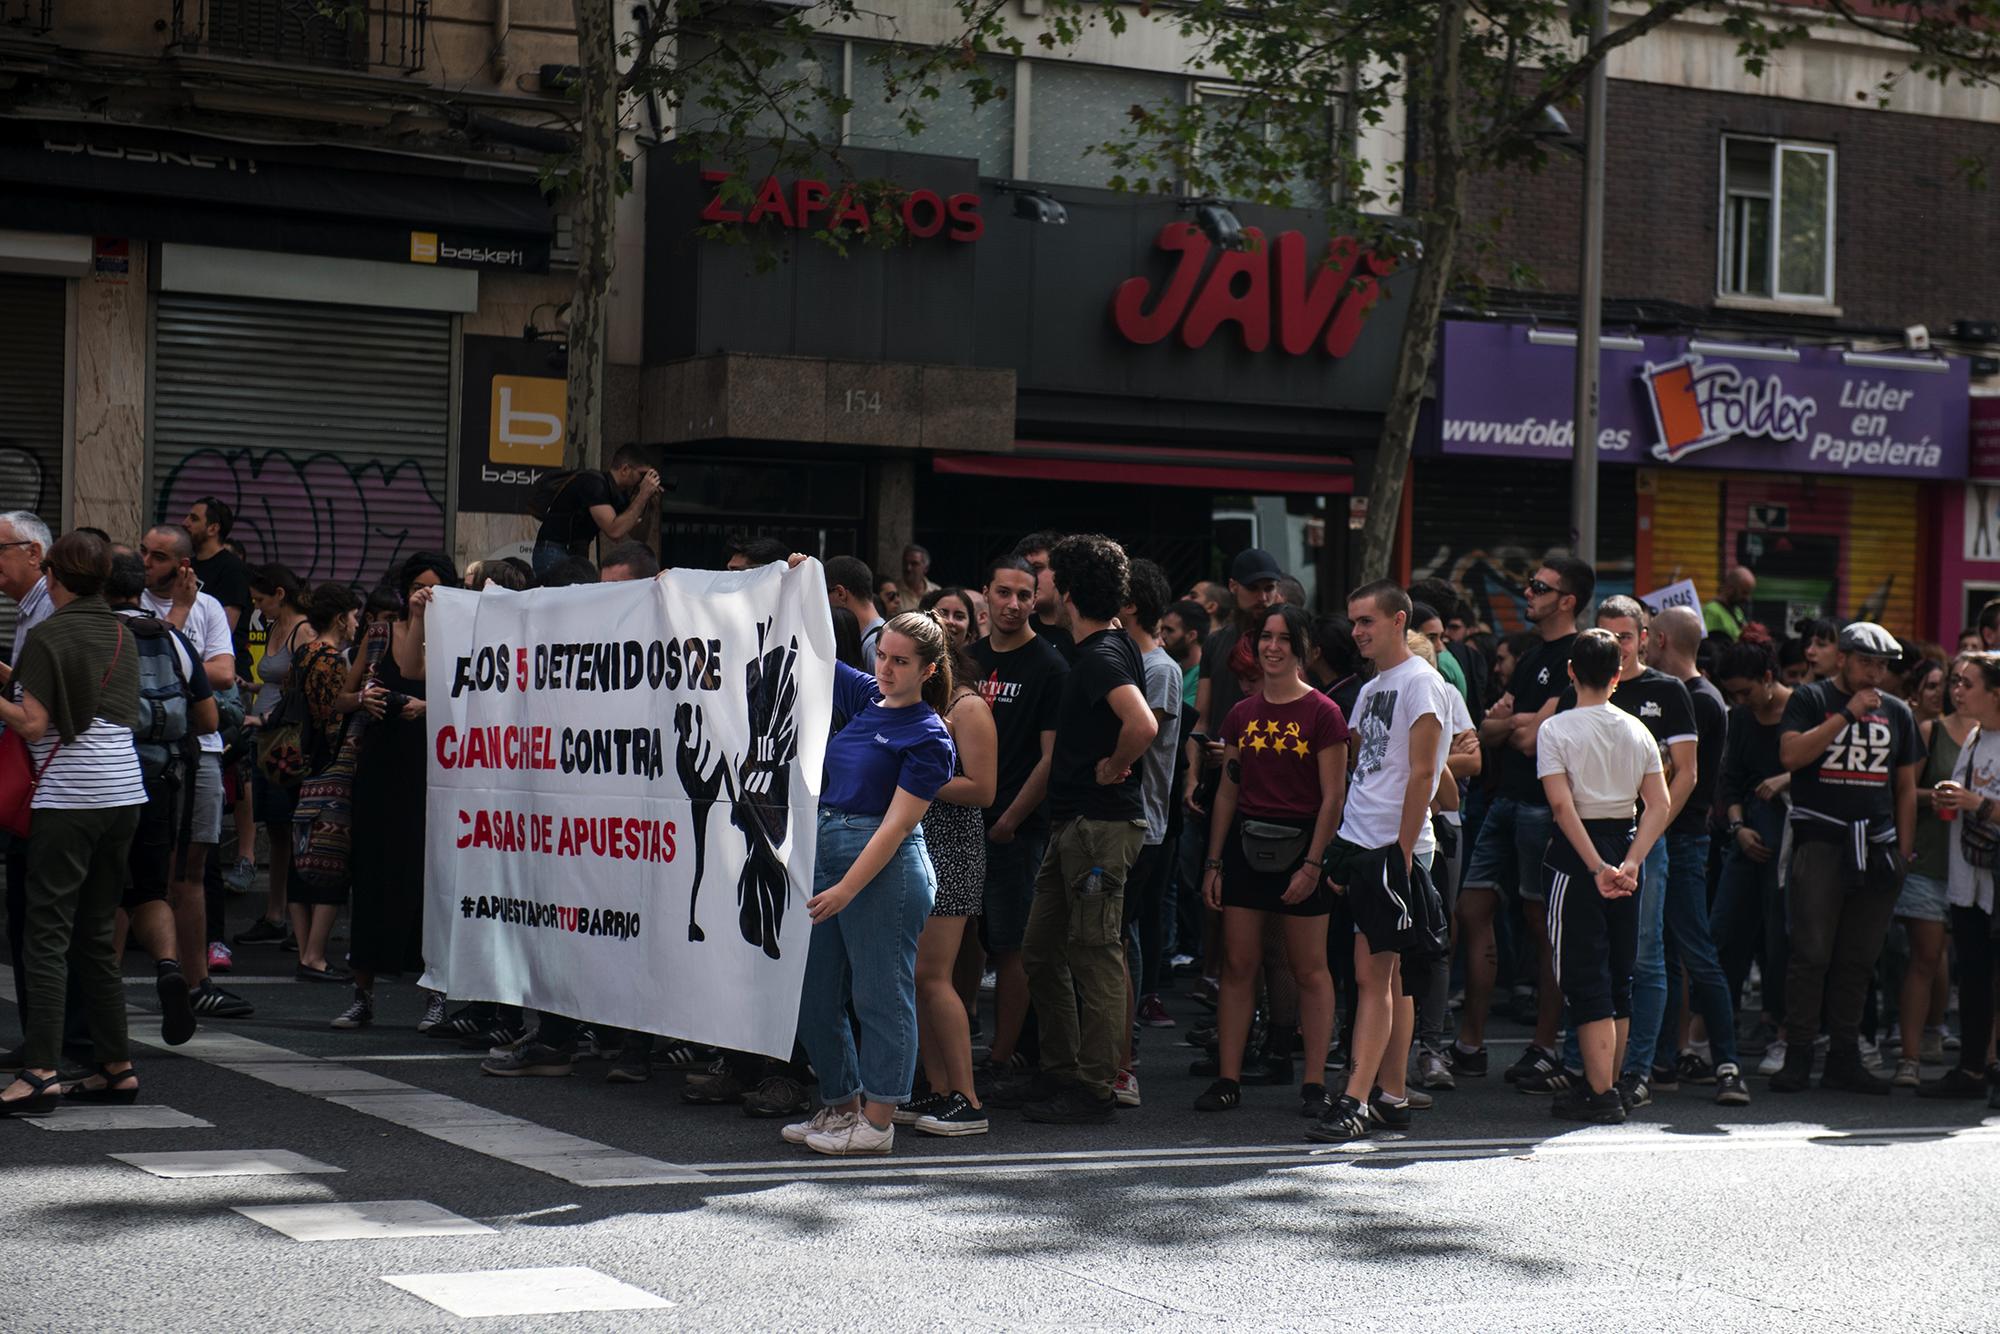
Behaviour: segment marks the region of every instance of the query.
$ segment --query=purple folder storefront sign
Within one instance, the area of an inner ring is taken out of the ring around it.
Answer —
[[[1756,345],[1745,353],[1734,345],[1680,337],[1608,335],[1601,362],[1600,458],[1617,463],[1934,480],[1966,477],[1968,460],[1968,366],[1964,360],[1800,346]],[[1576,349],[1563,333],[1503,323],[1448,322],[1443,335],[1441,389],[1431,449],[1438,453],[1562,461],[1570,458]]]

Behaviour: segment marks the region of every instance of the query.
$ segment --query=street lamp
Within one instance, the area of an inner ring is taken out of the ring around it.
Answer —
[[[1013,197],[1013,214],[1015,218],[1039,224],[1064,225],[1069,221],[1065,205],[1045,190],[999,181],[994,189]]]
[[[1589,73],[1586,91],[1583,155],[1584,160],[1574,421],[1571,507],[1572,555],[1595,568],[1597,562],[1599,377],[1600,373],[1607,70],[1601,57]],[[1607,0],[1582,0],[1590,6],[1590,50],[1600,50],[1607,34]]]
[[[1248,242],[1243,225],[1230,208],[1216,198],[1186,198],[1178,201],[1178,207],[1194,211],[1196,224],[1216,246],[1225,250],[1241,250],[1247,248]]]

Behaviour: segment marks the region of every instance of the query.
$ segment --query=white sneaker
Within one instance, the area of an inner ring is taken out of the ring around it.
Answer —
[[[1120,1070],[1114,1082],[1113,1094],[1118,1105],[1126,1107],[1140,1107],[1141,1101],[1139,1079],[1129,1070]]]
[[[1769,1044],[1757,1069],[1758,1074],[1767,1076],[1776,1074],[1783,1068],[1787,1050],[1787,1042],[1780,1036]]]
[[[1919,1063],[1913,1060],[1898,1060],[1892,1083],[1894,1087],[1917,1088],[1922,1084]]]
[[[1871,1073],[1881,1073],[1884,1067],[1879,1045],[1874,1041],[1862,1037],[1857,1044],[1863,1068]]]
[[[862,1155],[887,1155],[893,1147],[895,1128],[893,1124],[878,1129],[863,1116],[848,1114],[839,1125],[808,1135],[805,1140],[805,1146],[819,1153],[835,1156]]]
[[[781,1131],[782,1138],[790,1144],[799,1145],[805,1144],[811,1135],[836,1129],[855,1118],[856,1112],[825,1106],[819,1109],[812,1118],[806,1121],[787,1125]]]

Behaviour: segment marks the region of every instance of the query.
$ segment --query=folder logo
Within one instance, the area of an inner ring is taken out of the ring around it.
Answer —
[[[493,463],[559,468],[563,462],[565,436],[566,382],[561,378],[496,375],[492,377],[489,424],[489,458]]]
[[[412,231],[410,235],[410,262],[416,263],[437,264],[439,256],[439,251],[437,234],[433,232],[422,232]]]
[[[1662,365],[1645,363],[1640,374],[1656,429],[1653,457],[1670,462],[1733,439],[1752,437],[1781,442],[1805,440],[1818,404],[1813,399],[1786,394],[1776,373],[1759,380],[1744,377],[1736,366],[1726,363],[1705,364],[1699,354],[1690,354]]]

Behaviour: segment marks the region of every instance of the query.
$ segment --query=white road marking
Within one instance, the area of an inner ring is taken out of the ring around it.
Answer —
[[[459,1317],[508,1316],[670,1308],[674,1303],[585,1266],[383,1276],[383,1280]]]
[[[101,1131],[212,1128],[212,1122],[162,1106],[134,1106],[66,1104],[47,1117],[25,1118],[40,1129],[55,1131]]]
[[[288,1150],[221,1150],[217,1151],[185,1151],[113,1154],[109,1156],[159,1177],[180,1178],[251,1175],[295,1175],[344,1173],[345,1169],[329,1165]]]
[[[413,1237],[489,1234],[496,1230],[484,1224],[458,1215],[421,1199],[353,1202],[330,1202],[284,1205],[234,1206],[234,1211],[296,1241],[367,1240]]]
[[[704,1179],[698,1171],[611,1147],[422,1088],[228,1032],[203,1031],[175,1051],[252,1078],[339,1105],[461,1147],[581,1186],[598,1187],[687,1183]]]

